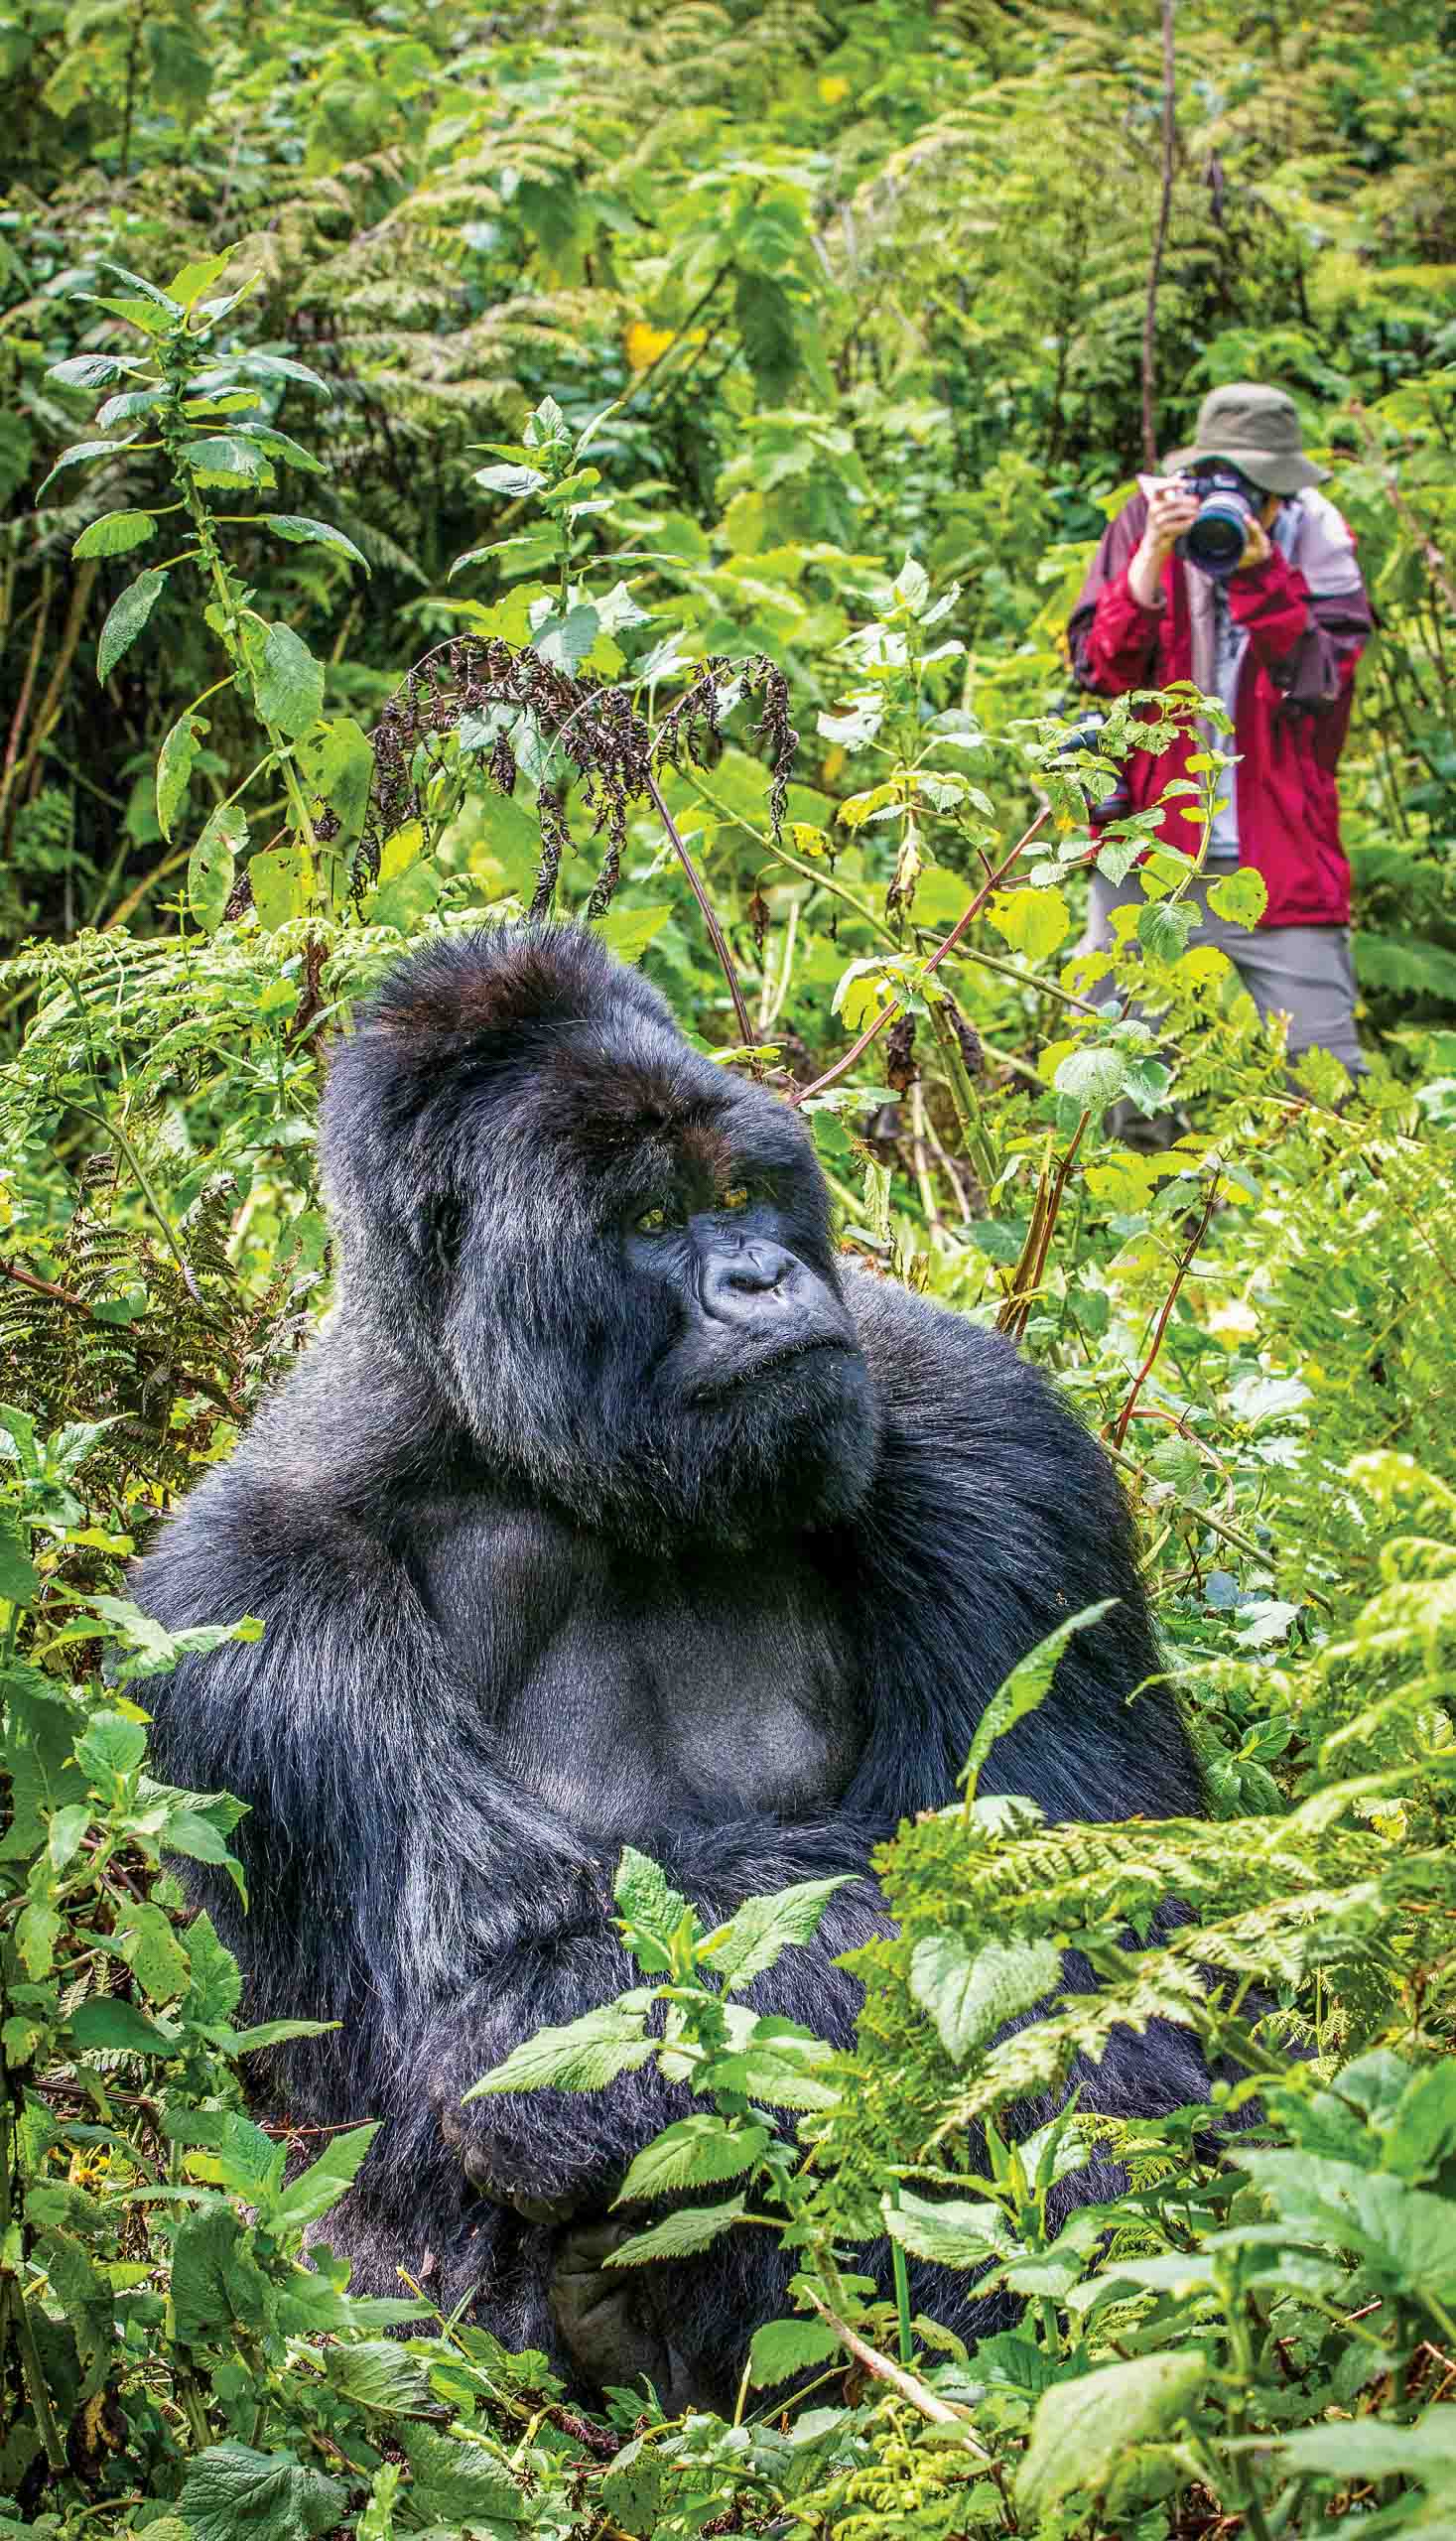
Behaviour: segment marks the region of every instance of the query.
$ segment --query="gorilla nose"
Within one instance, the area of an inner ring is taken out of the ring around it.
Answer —
[[[790,1286],[798,1267],[791,1255],[772,1243],[756,1239],[747,1241],[730,1254],[717,1254],[707,1266],[702,1278],[702,1302],[708,1315],[725,1323],[752,1318],[764,1301]]]

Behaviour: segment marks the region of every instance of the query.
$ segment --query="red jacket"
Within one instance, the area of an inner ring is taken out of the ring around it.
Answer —
[[[1257,869],[1267,888],[1264,926],[1349,922],[1351,872],[1340,842],[1336,768],[1349,725],[1354,669],[1372,625],[1369,603],[1351,555],[1336,576],[1340,589],[1312,592],[1303,574],[1276,549],[1259,569],[1236,573],[1226,585],[1230,608],[1249,638],[1235,699],[1233,749],[1241,754],[1235,774],[1240,863]],[[1164,568],[1162,609],[1146,610],[1132,597],[1126,577],[1147,518],[1146,498],[1139,492],[1125,507],[1104,535],[1068,627],[1073,660],[1081,686],[1107,697],[1192,678],[1194,654],[1186,567],[1173,557]],[[1148,808],[1206,740],[1192,728],[1160,756],[1135,751],[1123,770],[1133,810]],[[1187,796],[1170,803],[1159,833],[1163,843],[1192,854],[1199,842],[1176,808]]]

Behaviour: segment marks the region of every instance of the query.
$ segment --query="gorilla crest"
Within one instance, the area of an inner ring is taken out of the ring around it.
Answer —
[[[261,1615],[264,1641],[189,1658],[154,1690],[158,1769],[187,1786],[238,1795],[249,1913],[215,1872],[192,1867],[195,1889],[245,1969],[250,2016],[339,2023],[269,2055],[264,2087],[300,2123],[384,2122],[355,2188],[321,2234],[353,2259],[356,2289],[395,2293],[401,2266],[516,2343],[543,2346],[583,2391],[648,2374],[671,2406],[731,2394],[750,2333],[780,2303],[787,2264],[755,2236],[675,2265],[603,2274],[614,2191],[635,2152],[688,2102],[651,2071],[596,2094],[461,2095],[522,2039],[606,2001],[633,1981],[611,1920],[611,1880],[624,1841],[656,1856],[711,1924],[790,1881],[847,1872],[814,1943],[787,1951],[752,1999],[848,2045],[860,1990],[835,1959],[887,1925],[867,1861],[903,1815],[948,1805],[985,1702],[1018,1659],[1067,1615],[1108,1596],[1119,1602],[1063,1659],[1049,1699],[996,1743],[982,1789],[1026,1793],[1055,1820],[1196,1811],[1200,1778],[1159,1668],[1121,1491],[1099,1447],[1005,1341],[838,1258],[822,1176],[795,1113],[691,1048],[658,994],[579,928],[529,924],[436,942],[393,974],[332,1061],[324,1121],[326,1183],[343,1264],[336,1311],[237,1449],[174,1515],[138,1575],[141,1603],[170,1628]],[[1168,2031],[1120,2042],[1083,2080],[1089,2106],[1150,2114],[1207,2089],[1191,2043]],[[917,2299],[952,2319],[964,2294],[928,2277]]]

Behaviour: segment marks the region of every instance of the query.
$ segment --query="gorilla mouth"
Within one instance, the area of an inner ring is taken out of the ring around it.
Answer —
[[[780,1342],[756,1346],[731,1365],[723,1367],[694,1389],[694,1399],[703,1403],[729,1395],[771,1374],[781,1372],[813,1356],[830,1353],[849,1358],[859,1355],[855,1343],[841,1334],[820,1329],[786,1335]]]

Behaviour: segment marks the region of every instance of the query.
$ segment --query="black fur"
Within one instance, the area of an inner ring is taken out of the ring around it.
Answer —
[[[354,2259],[357,2288],[396,2292],[402,2264],[449,2304],[467,2292],[502,2339],[544,2346],[586,2384],[649,2368],[673,2396],[730,2389],[748,2333],[779,2299],[781,2265],[751,2238],[683,2268],[595,2277],[600,2221],[625,2164],[680,2104],[653,2073],[625,2076],[605,2094],[491,2097],[461,2109],[462,2091],[520,2039],[609,1998],[631,1980],[610,1921],[610,1881],[623,1839],[657,1856],[712,1920],[754,1893],[865,1862],[903,1815],[950,1802],[985,1699],[1026,1650],[1069,1613],[1110,1594],[1120,1605],[1064,1657],[1049,1700],[997,1744],[982,1788],[1029,1793],[1051,1816],[1093,1820],[1196,1810],[1199,1777],[1168,1694],[1129,1695],[1158,1666],[1120,1488],[1096,1444],[1003,1340],[838,1260],[808,1137],[786,1106],[689,1049],[659,996],[581,931],[527,926],[439,942],[394,975],[333,1060],[325,1114],[326,1177],[343,1264],[336,1312],[230,1461],[197,1488],[140,1571],[141,1602],[171,1627],[259,1614],[265,1640],[189,1661],[154,1693],[159,1770],[185,1786],[238,1794],[250,1911],[211,1873],[198,1887],[246,1971],[252,2015],[338,2020],[340,2029],[275,2055],[267,2086],[300,2122],[386,2121],[355,2192],[323,2230]],[[814,1948],[790,1950],[758,1991],[771,2006],[847,2043],[859,1990],[834,1957],[885,1925],[870,1878],[838,1894]],[[1200,2091],[1192,2051],[1169,2035],[1120,2047],[1087,2089],[1094,2104],[1152,2111]]]

